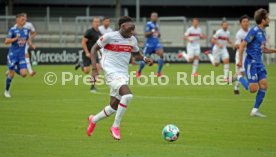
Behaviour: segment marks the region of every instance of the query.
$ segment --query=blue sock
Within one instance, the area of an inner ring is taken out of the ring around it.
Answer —
[[[256,97],[254,108],[257,108],[258,109],[263,101],[264,98],[266,93],[266,90],[262,89],[259,89],[257,94]]]
[[[249,84],[247,80],[242,77],[241,78],[240,76],[239,81],[243,86],[247,91],[249,88]]]
[[[6,88],[5,88],[8,92],[11,84],[12,78],[8,75],[6,79]]]
[[[158,61],[158,73],[160,73],[162,69],[164,63],[163,58],[159,58]]]
[[[145,65],[145,62],[144,61],[140,61],[140,66],[138,72],[141,73]]]

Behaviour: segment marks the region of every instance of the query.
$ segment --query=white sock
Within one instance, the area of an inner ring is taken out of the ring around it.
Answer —
[[[224,64],[224,77],[225,79],[228,78],[229,74],[229,64]]]
[[[255,113],[258,112],[258,108],[253,108],[251,112]]]
[[[212,54],[208,54],[208,56],[210,60],[210,62],[214,65],[215,65],[214,60],[214,58]]]
[[[29,73],[32,73],[33,72],[30,61],[30,58],[25,58],[27,66],[27,69]]]
[[[127,107],[133,96],[132,94],[126,94],[128,95],[123,95],[119,104],[118,107],[117,111],[113,125],[113,127],[120,127],[120,123],[123,115]]]
[[[182,53],[182,54],[186,61],[188,62],[189,61],[189,57],[188,56],[185,52],[184,50]]]
[[[234,88],[234,90],[239,90],[239,88],[240,82],[238,81],[236,81]]]
[[[96,123],[100,120],[104,118],[108,117],[117,111],[115,110],[109,105],[107,105],[103,110],[93,117],[92,122],[95,123]]]
[[[198,59],[194,59],[193,64],[192,74],[196,73],[197,71],[198,66],[199,62],[199,60]]]

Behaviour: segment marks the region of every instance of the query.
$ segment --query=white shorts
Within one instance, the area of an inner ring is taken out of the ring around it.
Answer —
[[[216,45],[213,49],[214,62],[216,63],[220,63],[220,61],[227,59],[229,59],[229,54],[227,48],[218,48]]]
[[[237,65],[239,61],[239,51],[237,51],[235,55],[236,70],[236,73],[243,72],[245,71],[244,64],[244,63],[246,56],[246,52],[243,53],[243,61],[242,66],[240,69]]]
[[[26,43],[25,50],[25,54],[29,53],[28,52],[29,47],[28,43]]]
[[[200,45],[194,45],[188,44],[187,47],[187,54],[189,58],[194,58],[195,56],[199,56],[201,51],[200,49]]]
[[[124,74],[110,74],[105,76],[107,86],[108,85],[110,89],[110,96],[112,96],[118,99],[119,100],[121,100],[121,95],[119,93],[119,89],[122,87],[120,86],[127,85],[129,80],[129,79],[128,75]]]

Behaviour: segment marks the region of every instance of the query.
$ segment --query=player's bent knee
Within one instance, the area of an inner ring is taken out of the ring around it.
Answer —
[[[128,102],[132,100],[133,96],[133,94],[125,94],[127,95],[123,95],[122,98],[123,99],[127,101]]]
[[[21,73],[21,75],[24,79],[27,75],[26,73]]]
[[[193,59],[190,59],[186,62],[191,63],[193,62]]]
[[[255,85],[250,85],[249,88],[251,93],[256,93],[258,90],[258,85],[257,85],[253,84]]]
[[[266,83],[264,84],[260,84],[260,89],[267,90],[268,89],[268,85]]]
[[[89,74],[90,70],[89,68],[83,68],[83,72],[86,74]]]
[[[26,69],[22,69],[20,72],[20,74],[23,78],[27,76],[27,72]]]

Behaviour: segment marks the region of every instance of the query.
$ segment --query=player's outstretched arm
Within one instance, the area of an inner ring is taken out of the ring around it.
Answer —
[[[239,47],[239,61],[237,65],[237,66],[242,67],[243,60],[243,56],[244,50],[247,45],[247,42],[243,40],[240,44]]]
[[[218,43],[217,39],[213,37],[211,41],[212,43],[216,45],[220,48],[224,47],[219,43]]]
[[[87,47],[87,43],[88,39],[85,37],[83,37],[82,40],[81,45],[82,43],[82,47],[86,56],[86,57],[90,58],[91,56]]]
[[[133,56],[136,57],[134,58],[140,61],[144,60],[146,64],[148,64],[150,67],[153,63],[153,60],[150,58],[144,56],[139,52],[135,52],[134,54],[133,52]]]
[[[200,34],[200,39],[208,39],[208,36],[204,34]]]
[[[32,49],[36,49],[36,46],[32,43],[30,39],[28,39],[28,43],[29,45]]]
[[[150,37],[153,33],[155,30],[154,31],[146,32],[145,33],[145,37]]]
[[[272,53],[276,53],[276,49],[268,48],[264,45],[262,45],[262,47],[263,53],[270,54]]]
[[[30,38],[33,39],[34,39],[37,34],[36,32],[31,32],[30,34]]]
[[[6,38],[4,42],[6,45],[10,44],[18,40],[20,36],[20,34],[16,34],[18,35],[14,38]]]
[[[92,77],[96,77],[98,75],[97,66],[96,59],[97,55],[96,57],[97,52],[102,48],[96,43],[95,43],[91,50],[91,55],[92,69]]]

